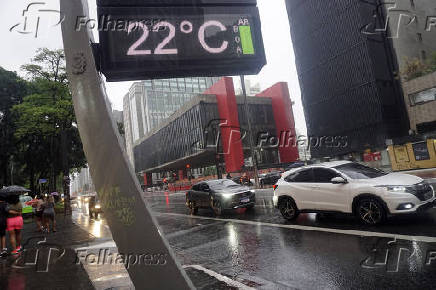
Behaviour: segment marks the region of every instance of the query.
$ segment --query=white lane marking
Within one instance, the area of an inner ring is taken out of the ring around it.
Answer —
[[[255,288],[250,287],[237,281],[231,279],[225,276],[206,268],[200,265],[184,265],[183,267],[184,269],[189,268],[191,268],[199,270],[215,278],[220,281],[225,283],[230,286],[245,290],[254,290]]]
[[[183,217],[199,219],[220,221],[237,223],[258,226],[258,225],[281,228],[310,231],[315,231],[333,233],[349,235],[357,236],[374,237],[378,237],[393,238],[405,240],[432,243],[436,243],[436,237],[422,236],[416,236],[386,233],[366,231],[352,230],[344,230],[338,229],[317,227],[296,225],[289,225],[268,223],[256,221],[241,220],[235,219],[227,219],[207,217],[195,216],[183,214],[169,213],[156,213],[156,215],[163,215]]]
[[[181,235],[190,234],[188,233],[199,231],[216,224],[217,223],[212,223],[210,224],[206,224],[204,225],[200,224],[196,224],[196,227],[194,227],[187,229],[174,232],[170,233],[165,235],[167,239],[172,239]]]
[[[106,241],[108,242],[99,243],[91,245],[87,247],[82,247],[75,249],[78,250],[97,249],[113,248],[117,248],[117,247],[114,241]]]
[[[95,282],[104,282],[113,280],[117,279],[126,278],[130,278],[128,274],[116,274],[114,275],[109,275],[100,277],[93,280]]]

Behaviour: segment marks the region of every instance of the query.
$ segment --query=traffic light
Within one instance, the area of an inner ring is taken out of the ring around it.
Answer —
[[[186,167],[188,169],[190,169],[190,164],[187,164]]]

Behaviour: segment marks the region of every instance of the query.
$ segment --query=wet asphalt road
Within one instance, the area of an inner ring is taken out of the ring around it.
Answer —
[[[383,225],[375,227],[363,226],[351,216],[342,215],[301,214],[295,222],[286,222],[272,205],[272,190],[260,190],[256,192],[257,204],[254,211],[250,212],[243,210],[225,212],[221,217],[215,217],[212,211],[207,209],[200,209],[198,215],[190,216],[184,202],[185,197],[184,193],[169,193],[161,192],[145,193],[144,200],[148,203],[169,243],[197,289],[376,289],[426,289],[435,288],[436,278],[436,209],[432,209],[425,214],[396,217],[392,217]],[[88,217],[86,205],[76,210],[73,216],[74,222],[86,230],[95,238],[92,243],[82,244],[78,248],[97,253],[98,249],[107,248],[116,252],[116,247],[104,218],[95,220]],[[83,265],[96,289],[134,289],[127,274],[123,267],[85,265]]]
[[[227,212],[217,219],[210,210],[200,209],[197,216],[190,216],[184,203],[185,197],[183,193],[167,193],[161,192],[147,193],[145,199],[151,207],[164,234],[191,278],[197,279],[191,270],[217,277],[222,281],[229,278],[232,284],[227,283],[226,287],[268,289],[393,289],[435,288],[436,278],[436,208],[423,214],[390,218],[386,224],[376,227],[364,227],[352,217],[344,215],[301,214],[295,222],[285,221],[277,210],[272,207],[272,190],[261,190],[256,193],[257,204],[253,213],[242,210]],[[207,278],[203,284],[193,281],[198,288],[210,289]],[[223,289],[222,285],[215,289]]]

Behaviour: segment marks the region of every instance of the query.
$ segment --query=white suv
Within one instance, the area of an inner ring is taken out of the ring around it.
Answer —
[[[383,222],[389,214],[411,213],[426,210],[433,207],[435,199],[433,187],[422,179],[413,175],[397,173],[388,173],[353,162],[345,161],[336,161],[297,168],[284,173],[279,181],[274,186],[274,194],[273,198],[274,206],[278,208],[285,219],[291,220],[296,218],[300,212],[339,212],[355,214],[363,223],[373,225]]]

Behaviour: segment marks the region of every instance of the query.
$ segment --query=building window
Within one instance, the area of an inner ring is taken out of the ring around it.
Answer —
[[[421,56],[423,61],[424,59],[424,62],[427,58],[426,51],[422,50],[424,51],[421,51]]]
[[[422,42],[423,40],[422,33],[417,33],[417,38],[418,42]]]
[[[436,100],[436,88],[432,88],[432,89],[427,90],[413,94],[409,95],[410,101],[411,106],[417,105]]]

